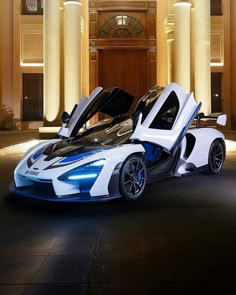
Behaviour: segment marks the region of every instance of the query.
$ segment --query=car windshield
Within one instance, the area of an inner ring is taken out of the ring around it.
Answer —
[[[134,129],[136,125],[135,120],[136,115],[142,113],[142,121],[144,121],[147,116],[154,105],[163,92],[164,88],[159,86],[154,86],[142,97],[138,103],[132,118],[123,116],[120,116],[113,118],[106,119],[98,122],[87,129],[79,132],[72,140],[73,144],[92,145],[110,145],[126,143],[129,139],[132,134]]]
[[[130,137],[132,133],[133,129],[133,123],[131,119],[126,117],[117,117],[119,118],[108,119],[97,123],[78,135],[73,141],[73,144],[90,145],[113,145],[117,144],[126,143]]]

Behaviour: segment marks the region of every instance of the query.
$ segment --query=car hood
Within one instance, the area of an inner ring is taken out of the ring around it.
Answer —
[[[105,90],[101,87],[97,87],[90,96],[90,98],[82,97],[79,104],[75,106],[70,115],[64,112],[62,115],[62,126],[58,133],[61,136],[68,138],[76,136],[78,132],[88,121],[88,120],[98,112],[101,112],[110,116],[115,117],[124,114],[128,112],[134,100],[134,96],[121,89],[116,87],[109,89],[105,89]]]
[[[112,148],[112,146],[90,145],[90,146],[75,144],[71,144],[66,139],[62,141],[54,142],[38,149],[33,152],[30,156],[27,156],[27,164],[28,168],[34,169],[39,172],[45,170],[66,166],[86,158],[88,158],[93,155],[98,153]]]

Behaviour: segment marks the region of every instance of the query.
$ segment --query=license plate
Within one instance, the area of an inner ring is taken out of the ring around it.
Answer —
[[[29,170],[28,171],[27,169],[26,174],[28,174],[36,176],[40,173],[35,171]]]

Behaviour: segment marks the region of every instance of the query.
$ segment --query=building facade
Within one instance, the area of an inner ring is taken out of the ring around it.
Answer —
[[[177,82],[188,91],[193,91],[197,100],[203,103],[202,111],[206,114],[212,112],[225,112],[228,116],[227,129],[236,129],[236,58],[234,53],[236,49],[236,18],[236,0],[148,0],[144,1],[132,0],[124,1],[88,0],[9,0],[0,2],[1,23],[0,40],[0,106],[12,111],[20,129],[35,128],[42,126],[55,126],[60,124],[60,115],[63,110],[70,112],[81,96],[87,96],[98,85],[105,87],[119,86],[133,94],[137,100],[153,85],[166,85],[171,82]]]

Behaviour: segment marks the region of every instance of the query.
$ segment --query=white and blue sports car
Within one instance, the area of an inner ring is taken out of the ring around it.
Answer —
[[[132,116],[126,116],[134,100],[133,96],[118,88],[104,89],[100,87],[96,88],[89,98],[82,97],[79,104],[75,106],[70,115],[64,111],[62,115],[62,126],[56,139],[42,142],[27,152],[16,168],[14,174],[14,192],[23,196],[53,201],[103,201],[121,197],[134,201],[143,195],[146,184],[167,177],[178,177],[205,170],[212,174],[218,174],[222,169],[225,157],[225,148],[224,135],[214,127],[201,127],[202,120],[214,120],[221,125],[226,125],[226,114],[213,114],[206,117],[199,111],[202,103],[196,103],[192,94],[186,93],[178,84],[172,83],[165,88],[156,86],[149,90],[139,101]],[[105,114],[107,118],[87,128],[89,120],[99,112]]]

